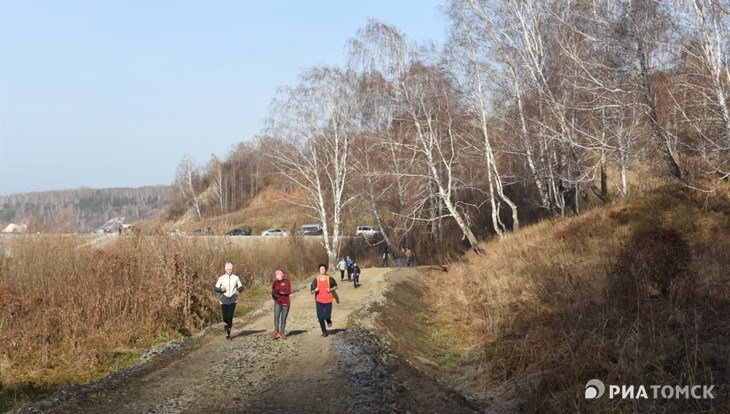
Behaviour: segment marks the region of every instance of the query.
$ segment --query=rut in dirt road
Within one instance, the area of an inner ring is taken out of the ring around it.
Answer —
[[[436,407],[452,412],[476,412],[460,398],[440,389],[434,381],[424,378],[384,351],[380,339],[362,327],[360,321],[368,316],[371,307],[382,302],[392,276],[402,277],[413,270],[393,271],[386,277],[389,268],[363,269],[360,288],[355,289],[351,283],[338,281],[341,303],[333,306],[333,326],[329,337],[321,338],[313,300],[306,280],[291,297],[292,303],[287,325],[288,340],[272,340],[273,312],[269,309],[263,315],[245,323],[235,321],[231,342],[226,340],[222,325],[212,327],[175,355],[160,358],[126,374],[114,376],[81,392],[67,392],[18,412],[81,413],[207,413],[211,412],[234,413],[330,413],[381,413],[400,412],[403,407],[413,406],[416,412],[437,412]],[[416,382],[421,393],[426,383],[433,387],[432,397],[438,400],[433,411],[418,411],[419,401],[408,396],[411,388]]]

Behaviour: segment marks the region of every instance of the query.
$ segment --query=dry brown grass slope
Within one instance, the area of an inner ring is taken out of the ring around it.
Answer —
[[[439,347],[440,374],[454,386],[479,401],[489,411],[526,412],[730,412],[730,347],[730,194],[726,188],[706,203],[703,197],[677,185],[666,184],[628,201],[593,210],[577,217],[545,221],[484,245],[485,256],[468,255],[467,262],[450,267],[448,273],[434,272],[426,297],[432,312],[427,318],[432,328],[430,341]],[[670,400],[586,400],[583,393],[586,382],[595,377],[607,384],[646,385],[714,385],[715,400],[674,399]]]
[[[168,232],[176,229],[187,232],[193,232],[203,227],[211,227],[213,234],[219,235],[238,227],[247,226],[252,229],[254,235],[258,235],[263,231],[270,228],[281,228],[294,233],[301,224],[320,223],[318,215],[313,209],[305,207],[304,195],[300,189],[295,189],[287,193],[272,187],[267,187],[260,192],[247,208],[226,214],[206,216],[201,220],[196,219],[193,211],[189,210],[183,217],[176,221],[164,224],[165,230],[160,229],[159,232]],[[357,226],[375,224],[369,209],[361,207],[346,211],[342,219],[340,234],[346,236],[353,236]],[[138,223],[144,226],[150,226],[150,223]],[[206,203],[213,202],[207,199]]]
[[[187,232],[193,232],[203,227],[210,227],[214,234],[222,234],[234,228],[245,226],[251,227],[255,236],[270,228],[281,228],[289,230],[293,228],[297,222],[307,215],[307,210],[288,201],[286,194],[273,188],[266,188],[260,192],[247,208],[226,214],[205,216],[202,220],[197,220],[191,209],[184,216],[177,221],[165,224],[167,230],[175,229]],[[207,203],[213,202],[208,199]]]

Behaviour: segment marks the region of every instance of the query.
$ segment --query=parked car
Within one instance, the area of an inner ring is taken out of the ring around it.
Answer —
[[[299,227],[297,234],[302,235],[314,235],[314,236],[323,234],[323,229],[321,225],[317,224],[307,224]]]
[[[355,234],[356,236],[361,235],[366,237],[375,236],[375,235],[380,233],[380,229],[376,227],[366,226],[357,226]]]
[[[261,233],[262,236],[287,236],[288,234],[289,233],[285,230],[281,229],[268,229]]]
[[[233,229],[226,233],[226,235],[231,236],[250,236],[252,233],[251,227],[246,226],[242,227]]]

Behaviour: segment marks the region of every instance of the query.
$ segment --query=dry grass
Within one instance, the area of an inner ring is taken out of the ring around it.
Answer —
[[[431,321],[435,330],[432,339],[444,349],[442,360],[458,366],[461,381],[468,380],[470,391],[486,404],[500,400],[515,410],[530,412],[637,412],[655,409],[689,412],[707,410],[726,413],[730,408],[726,386],[730,373],[729,337],[730,331],[730,206],[726,191],[715,196],[706,213],[704,199],[680,187],[645,181],[646,196],[591,211],[576,218],[545,221],[484,245],[486,256],[469,255],[465,263],[453,266],[446,277],[441,272],[426,296],[434,311]],[[609,384],[661,384],[674,385],[715,384],[716,401],[675,400],[618,402],[614,400],[584,400],[584,384],[595,377]],[[456,288],[444,290],[444,282]]]
[[[82,247],[75,236],[18,236],[13,241],[11,254],[0,257],[0,411],[50,393],[67,384],[89,381],[135,362],[142,353],[157,344],[194,333],[202,327],[219,321],[219,305],[212,288],[226,261],[231,261],[247,287],[236,313],[241,314],[260,300],[256,295],[266,294],[274,267],[284,267],[295,281],[315,273],[316,264],[325,259],[320,244],[296,238],[269,240],[259,243],[236,243],[227,238],[194,237],[190,238],[124,236],[101,248]]]

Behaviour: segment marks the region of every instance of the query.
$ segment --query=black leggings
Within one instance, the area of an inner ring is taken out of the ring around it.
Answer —
[[[316,302],[317,317],[322,333],[327,333],[327,328],[325,322],[330,325],[332,322],[331,318],[332,308],[332,303],[324,303]]]
[[[234,311],[235,311],[236,303],[231,304],[221,304],[223,319],[227,329],[229,329],[232,327]]]

